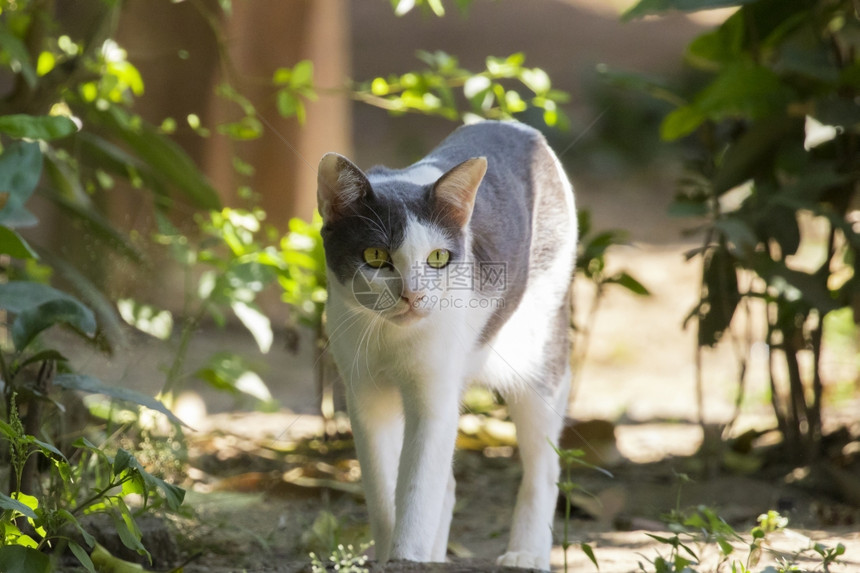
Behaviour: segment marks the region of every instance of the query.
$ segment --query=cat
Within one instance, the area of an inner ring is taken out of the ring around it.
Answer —
[[[401,171],[376,166],[365,173],[341,154],[326,153],[318,169],[318,198],[328,283],[327,322],[330,350],[346,388],[346,398],[378,560],[444,561],[455,498],[455,483],[452,467],[461,396],[468,384],[478,383],[503,395],[516,428],[524,471],[517,498],[507,552],[497,559],[500,565],[549,569],[559,464],[554,448],[567,410],[570,345],[570,288],[575,262],[577,228],[572,188],[557,158],[539,131],[520,123],[488,121],[460,127],[423,159]]]

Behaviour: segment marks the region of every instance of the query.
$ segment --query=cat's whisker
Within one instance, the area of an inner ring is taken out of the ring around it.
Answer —
[[[362,309],[348,309],[347,314],[331,331],[327,333],[327,339],[322,350],[325,351],[329,349],[336,338],[340,335],[342,331],[348,331],[350,327],[360,319],[363,313]]]
[[[386,236],[387,234],[384,227],[381,223],[370,218],[362,215],[356,215],[360,219],[365,220],[372,224],[381,236]]]

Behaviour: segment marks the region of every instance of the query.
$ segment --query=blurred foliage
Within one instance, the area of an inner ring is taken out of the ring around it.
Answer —
[[[860,245],[852,203],[860,183],[860,109],[856,101],[860,84],[860,26],[854,4],[848,0],[744,0],[643,0],[626,14],[630,18],[672,9],[695,10],[731,5],[740,8],[718,27],[692,40],[685,53],[687,63],[710,75],[710,81],[692,93],[674,93],[663,85],[641,77],[637,87],[653,95],[658,94],[675,106],[660,124],[660,136],[668,142],[686,137],[693,155],[671,210],[674,215],[703,218],[704,243],[689,255],[703,259],[700,301],[689,317],[697,323],[699,346],[709,348],[728,335],[739,344],[730,327],[737,314],[758,314],[766,324],[773,408],[790,452],[798,459],[812,460],[820,451],[822,398],[824,391],[821,368],[822,338],[826,315],[841,309],[853,307],[857,323],[860,299],[855,264]],[[741,360],[743,373],[752,340],[748,339]],[[811,368],[802,367],[808,357]],[[814,233],[815,225],[826,231]]]
[[[387,110],[396,114],[414,112],[469,122],[485,119],[512,119],[531,108],[542,110],[544,123],[550,127],[568,128],[570,122],[558,106],[570,100],[567,93],[553,89],[549,75],[542,69],[524,67],[525,55],[517,52],[505,58],[487,57],[485,70],[474,72],[461,68],[457,58],[442,51],[431,52],[421,51],[416,56],[429,67],[422,71],[375,78],[369,83],[359,84],[355,89],[355,96],[358,100]],[[526,88],[532,94],[524,98],[518,90],[507,86],[512,82]]]
[[[410,12],[416,7],[420,7],[424,13],[431,13],[438,17],[442,17],[446,15],[445,2],[442,0],[390,0],[392,8],[397,16],[403,16]],[[461,13],[466,14],[474,0],[454,0],[454,3]]]
[[[69,456],[52,444],[36,437],[24,428],[28,423],[19,417],[16,394],[8,402],[8,422],[0,419],[0,435],[8,443],[10,472],[10,494],[0,493],[0,569],[7,571],[46,572],[54,570],[46,550],[66,546],[88,572],[96,571],[89,553],[97,548],[96,540],[86,529],[82,517],[105,513],[111,518],[121,541],[126,547],[149,559],[149,553],[141,542],[141,533],[134,517],[142,510],[150,511],[164,506],[176,512],[184,499],[185,491],[149,473],[131,453],[121,448],[115,449],[113,455],[107,454],[105,445],[97,446],[83,436],[71,443]],[[34,486],[28,474],[39,456],[49,461],[49,486],[44,489]],[[137,494],[143,502],[136,507],[129,504],[129,494]]]

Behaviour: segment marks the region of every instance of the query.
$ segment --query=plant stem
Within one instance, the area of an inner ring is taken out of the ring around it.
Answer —
[[[103,498],[110,490],[122,486],[127,480],[128,482],[131,478],[127,476],[117,482],[112,482],[100,490],[93,494],[70,511],[73,516],[77,515],[89,506]]]

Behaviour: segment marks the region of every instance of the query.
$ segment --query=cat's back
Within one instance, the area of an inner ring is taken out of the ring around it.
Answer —
[[[429,154],[427,159],[440,160],[444,164],[456,164],[469,157],[474,157],[477,152],[488,158],[490,173],[496,168],[505,168],[512,171],[519,170],[523,176],[527,175],[526,171],[542,148],[547,145],[541,132],[530,126],[514,121],[483,121],[476,123],[462,126],[456,130]]]
[[[530,267],[540,266],[541,259],[547,252],[570,246],[576,239],[575,212],[572,189],[559,161],[541,132],[534,128],[515,121],[487,121],[460,127],[424,159],[437,164],[444,171],[471,157],[484,156],[488,161],[487,173],[477,195],[471,224],[477,260],[507,260],[515,275],[522,275]],[[525,264],[517,265],[518,259]]]

